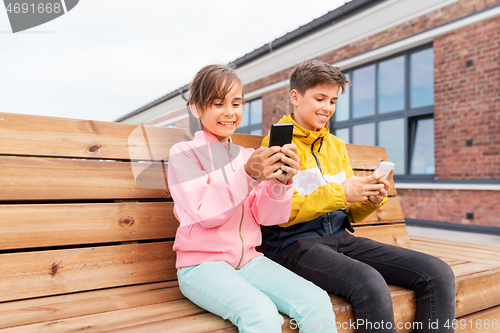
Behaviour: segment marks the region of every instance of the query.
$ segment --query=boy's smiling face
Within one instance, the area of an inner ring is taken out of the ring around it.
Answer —
[[[328,83],[320,84],[306,90],[304,94],[300,94],[297,90],[293,89],[290,93],[290,98],[291,102],[294,106],[294,119],[297,124],[306,129],[313,131],[319,130],[325,126],[335,111],[335,103],[337,100],[340,87],[339,85]]]

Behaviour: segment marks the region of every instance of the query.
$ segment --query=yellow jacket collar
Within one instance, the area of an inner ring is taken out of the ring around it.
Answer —
[[[293,123],[294,127],[293,134],[301,139],[304,143],[308,144],[312,144],[316,140],[321,137],[326,137],[329,133],[329,129],[327,125],[318,131],[312,131],[304,128],[297,124],[293,118],[294,114],[292,112],[290,115],[286,115],[278,122],[279,124],[286,123]]]

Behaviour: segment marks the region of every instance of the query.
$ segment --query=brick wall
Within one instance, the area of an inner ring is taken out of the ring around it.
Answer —
[[[330,63],[337,62],[394,42],[446,23],[492,6],[500,4],[500,0],[461,0],[448,6],[443,7],[435,11],[396,26],[325,54],[317,58]],[[245,91],[249,92],[269,85],[287,79],[292,67],[286,69],[245,85]]]
[[[293,108],[289,100],[289,85],[264,93],[262,97],[263,101],[263,118],[262,122],[263,134],[266,135],[270,129],[271,125],[277,123],[283,116],[292,112]]]
[[[398,196],[400,200],[404,214],[406,219],[416,219],[433,221],[448,222],[483,226],[500,227],[500,191],[451,190],[436,190],[398,189]],[[466,218],[468,213],[473,213],[473,219]]]
[[[435,67],[434,71],[435,91],[434,117],[435,121],[435,149],[436,179],[500,179],[500,22],[500,18],[495,18],[439,37],[434,40],[434,53]],[[473,61],[470,66],[465,65],[467,61]]]

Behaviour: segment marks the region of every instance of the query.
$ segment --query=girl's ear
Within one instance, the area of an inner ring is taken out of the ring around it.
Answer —
[[[194,117],[199,119],[200,117],[198,110],[195,103],[191,103],[189,106],[192,114],[193,114]]]
[[[290,100],[292,104],[292,105],[297,106],[298,106],[298,91],[294,89],[290,91]]]

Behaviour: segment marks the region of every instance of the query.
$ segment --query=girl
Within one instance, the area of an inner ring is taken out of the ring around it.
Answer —
[[[241,122],[242,116],[243,95],[242,84],[234,69],[221,65],[209,65],[199,71],[190,86],[190,96],[187,104],[190,116],[199,121],[202,130],[195,133],[192,141],[178,143],[171,148],[168,169],[168,181],[170,191],[175,203],[174,212],[180,223],[173,248],[177,253],[176,265],[180,289],[184,295],[199,306],[232,322],[241,332],[268,333],[280,332],[283,321],[280,311],[291,317],[295,326],[300,328],[300,332],[336,332],[334,313],[327,293],[316,286],[263,256],[254,248],[261,244],[260,225],[273,225],[287,222],[290,212],[293,192],[292,177],[298,172],[299,164],[296,146],[291,144],[283,147],[260,148],[256,150],[243,148],[231,142],[231,136]]]

